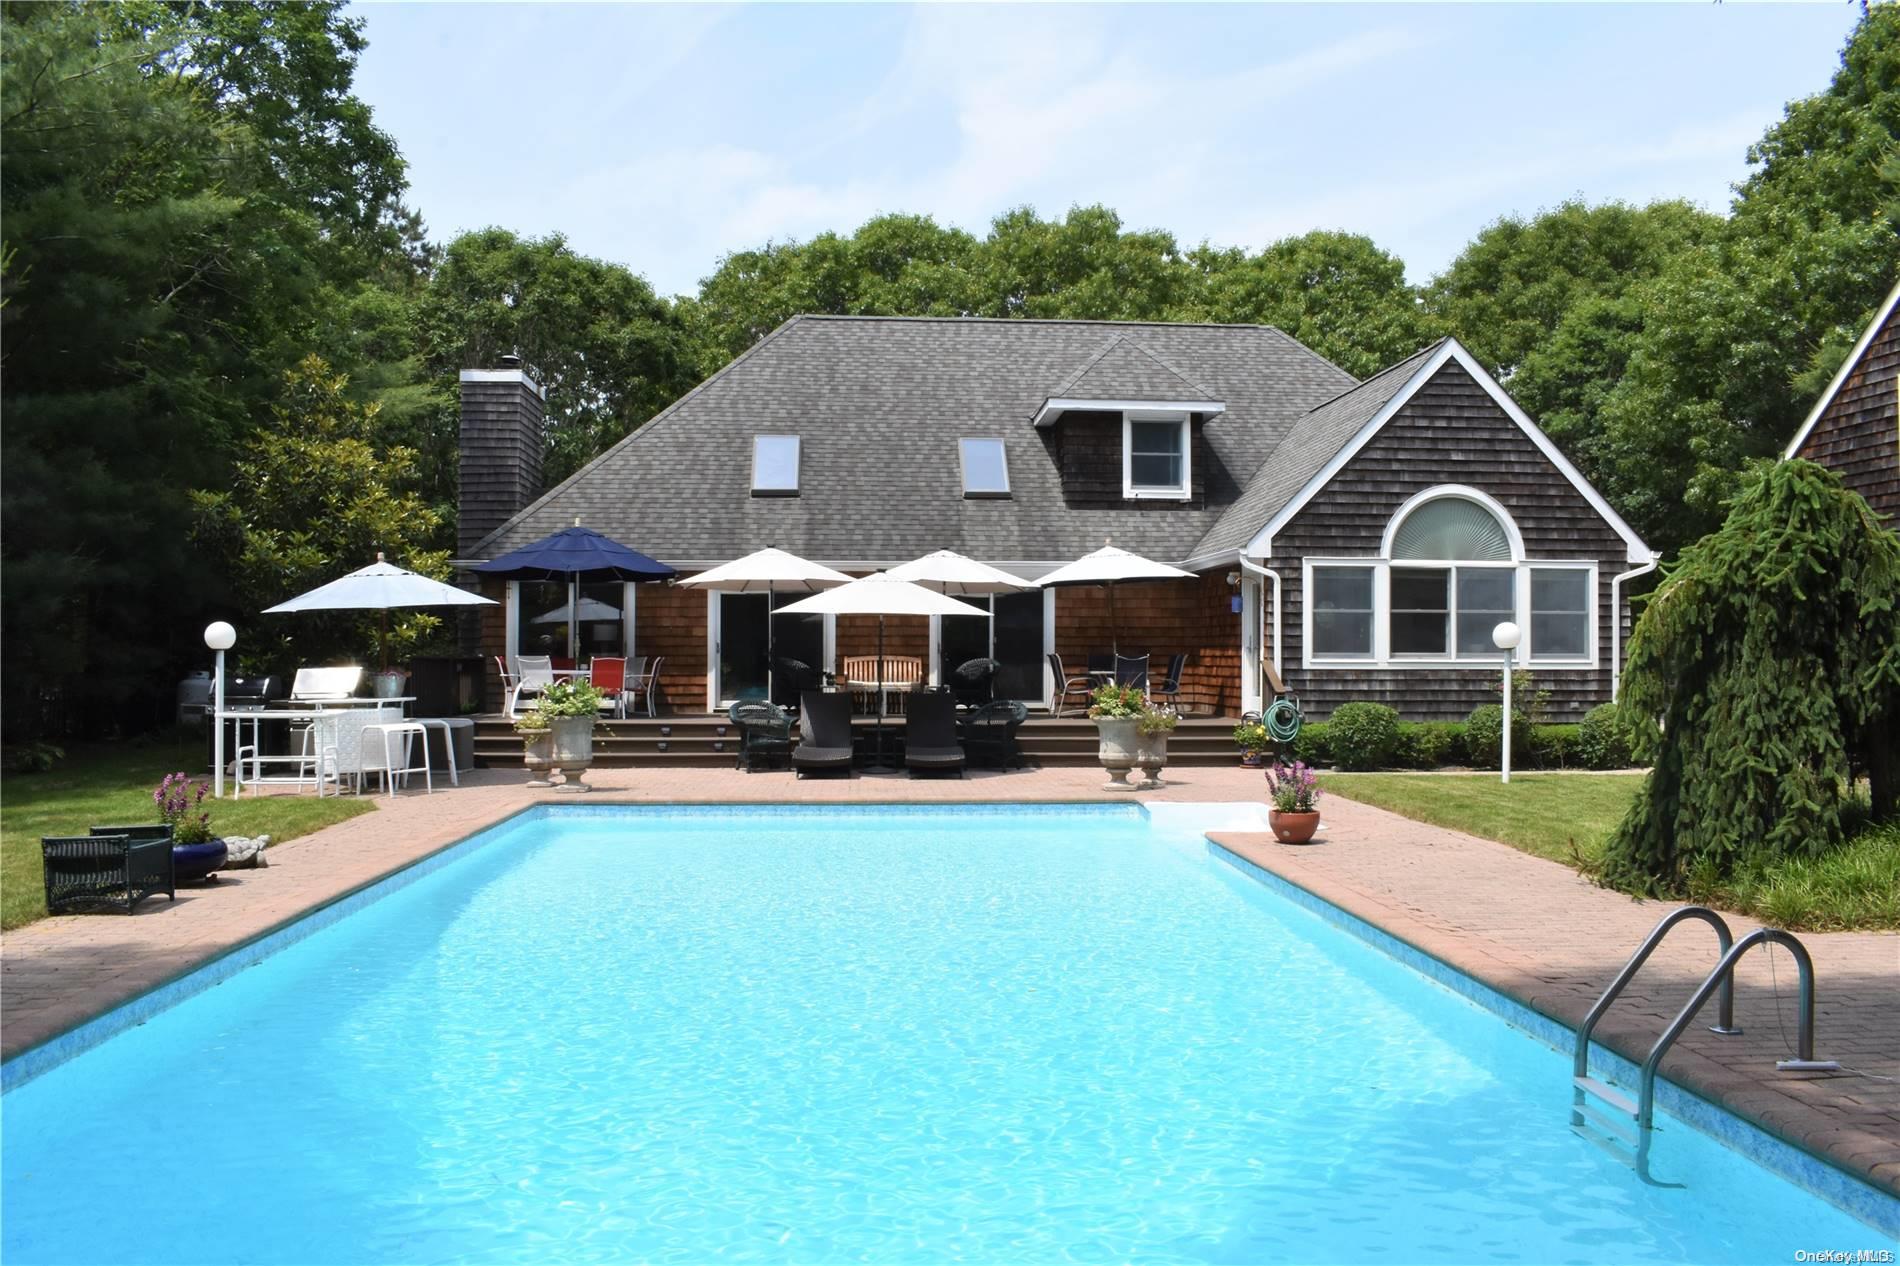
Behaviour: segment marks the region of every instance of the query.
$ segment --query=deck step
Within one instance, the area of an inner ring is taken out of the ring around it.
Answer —
[[[1637,1115],[1638,1105],[1623,1092],[1612,1086],[1588,1076],[1578,1076],[1573,1078],[1573,1083],[1576,1088],[1622,1112],[1633,1121]]]
[[[1633,1118],[1620,1118],[1609,1114],[1586,1102],[1574,1105],[1574,1110],[1583,1116],[1600,1131],[1621,1141],[1633,1148],[1639,1144]]]

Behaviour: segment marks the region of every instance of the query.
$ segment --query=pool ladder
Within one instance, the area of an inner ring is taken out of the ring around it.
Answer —
[[[1797,963],[1799,981],[1797,1059],[1777,1061],[1777,1071],[1839,1071],[1838,1063],[1813,1059],[1813,970],[1810,956],[1799,940],[1781,929],[1763,928],[1735,941],[1725,921],[1713,909],[1691,905],[1671,912],[1653,929],[1585,1017],[1578,1030],[1573,1055],[1572,1127],[1632,1164],[1644,1182],[1652,1182],[1648,1169],[1654,1110],[1655,1078],[1662,1058],[1715,992],[1720,994],[1718,1022],[1710,1030],[1721,1035],[1739,1035],[1733,1016],[1733,972],[1741,957],[1759,944],[1780,944],[1789,950]],[[1706,922],[1716,931],[1720,956],[1717,964],[1657,1040],[1641,1067],[1639,1097],[1633,1102],[1626,1093],[1589,1075],[1588,1057],[1591,1034],[1597,1023],[1674,926],[1691,919]],[[1622,1140],[1634,1154],[1626,1157],[1607,1140]],[[1614,1111],[1614,1116],[1597,1107],[1598,1103]],[[1592,1124],[1603,1134],[1588,1133]]]

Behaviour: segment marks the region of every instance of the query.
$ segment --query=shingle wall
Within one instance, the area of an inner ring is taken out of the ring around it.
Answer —
[[[1898,306],[1888,317],[1796,453],[1838,472],[1848,487],[1863,496],[1876,512],[1900,523],[1900,384],[1900,310]]]

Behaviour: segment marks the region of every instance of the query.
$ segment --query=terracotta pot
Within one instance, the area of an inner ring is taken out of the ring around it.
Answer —
[[[1321,814],[1317,811],[1301,812],[1288,812],[1270,808],[1269,815],[1269,824],[1277,839],[1285,844],[1304,844],[1311,841],[1320,823]]]
[[[553,737],[550,731],[522,732],[523,746],[523,763],[532,775],[527,785],[531,787],[545,788],[551,786],[548,776],[553,767]]]
[[[591,790],[579,777],[591,766],[593,754],[593,730],[596,722],[594,717],[551,717],[550,721],[552,746],[551,760],[554,767],[549,778],[557,791],[579,793]]]
[[[1099,740],[1098,759],[1111,778],[1102,789],[1109,791],[1132,791],[1137,788],[1128,781],[1128,774],[1138,764],[1139,746],[1138,720],[1131,718],[1096,718]]]
[[[1138,734],[1137,763],[1145,777],[1139,789],[1153,789],[1162,786],[1161,771],[1167,764],[1168,731],[1154,734]]]

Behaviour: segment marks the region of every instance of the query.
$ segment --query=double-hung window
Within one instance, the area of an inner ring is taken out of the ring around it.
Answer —
[[[1129,498],[1187,499],[1190,495],[1191,478],[1190,425],[1185,414],[1124,414],[1124,495]]]
[[[1371,658],[1374,654],[1374,568],[1364,566],[1315,566],[1312,570],[1312,608],[1311,619],[1312,655],[1325,658]]]
[[[1590,591],[1591,573],[1583,568],[1534,567],[1530,569],[1531,609],[1529,649],[1532,661],[1560,659],[1584,659],[1590,656],[1591,610]]]

